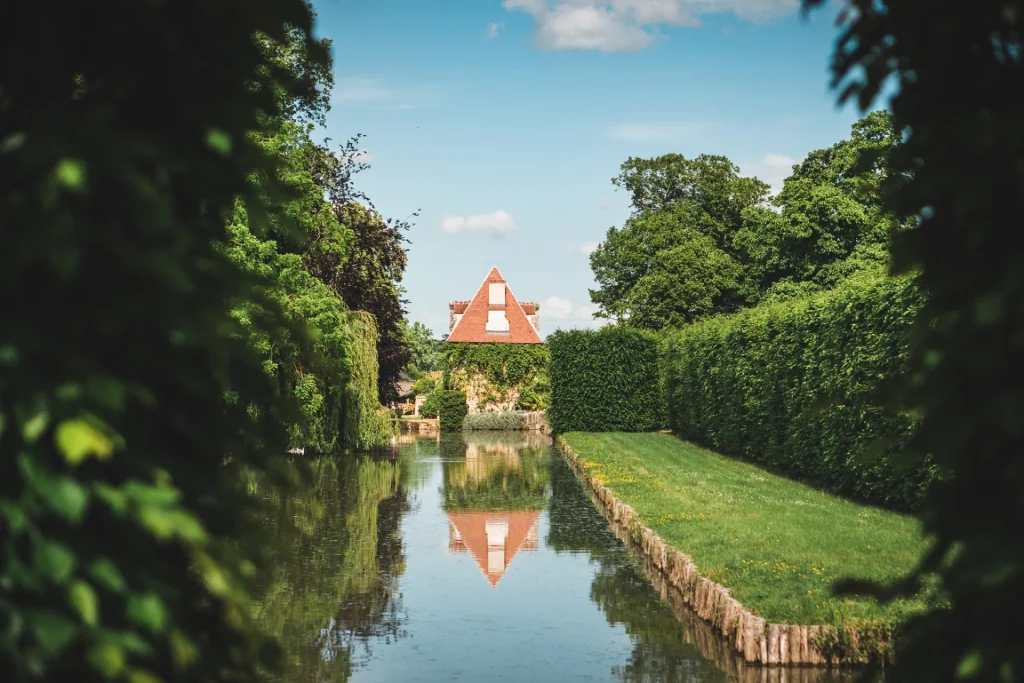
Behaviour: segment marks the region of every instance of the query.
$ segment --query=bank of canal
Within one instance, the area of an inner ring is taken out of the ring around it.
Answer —
[[[266,528],[282,551],[264,588],[258,614],[261,624],[285,643],[287,659],[285,681],[610,681],[761,682],[770,672],[750,666],[738,677],[732,655],[712,629],[680,607],[655,574],[654,587],[640,556],[622,546],[550,440],[536,433],[478,432],[440,438],[407,438],[394,457],[366,456],[319,459],[313,484],[300,494],[285,499],[263,492],[275,503]],[[772,682],[829,683],[853,677],[812,669],[770,673]]]

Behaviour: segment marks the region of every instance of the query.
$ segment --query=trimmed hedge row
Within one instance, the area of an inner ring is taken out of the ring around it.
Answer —
[[[551,391],[551,405],[547,417],[551,430],[557,434],[573,431],[603,432],[612,431],[639,432],[654,430],[663,425],[664,403],[660,382],[658,344],[653,334],[629,328],[610,326],[597,331],[558,331],[549,336]]]
[[[702,443],[723,453],[737,455],[848,496],[902,510],[914,510],[936,472],[929,463],[904,471],[897,466],[898,454],[916,427],[914,418],[879,399],[885,382],[905,372],[912,322],[923,301],[912,277],[864,276],[837,289],[811,297],[762,306],[728,316],[715,317],[667,334],[663,347],[670,427],[681,437]]]
[[[526,417],[524,413],[516,411],[506,411],[499,413],[473,413],[467,414],[463,422],[463,430],[477,430],[490,431],[501,430],[506,431],[523,430],[526,426]]]
[[[444,431],[452,431],[461,430],[464,419],[467,415],[468,409],[465,392],[453,390],[437,390],[431,395],[436,396],[437,411],[439,422],[439,430]]]

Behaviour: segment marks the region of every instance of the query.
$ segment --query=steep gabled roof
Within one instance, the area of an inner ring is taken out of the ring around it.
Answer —
[[[504,279],[496,267],[492,268],[473,298],[466,307],[461,318],[449,335],[447,342],[492,343],[513,343],[536,344],[542,343],[538,333]],[[492,310],[503,310],[509,324],[509,333],[491,333],[486,331],[488,313]],[[505,284],[505,305],[489,305],[489,284]]]
[[[496,512],[476,511],[454,512],[448,512],[450,522],[458,532],[460,540],[450,545],[450,550],[457,551],[468,550],[492,587],[496,587],[519,550],[536,550],[536,544],[527,543],[528,537],[537,524],[540,515],[540,511],[518,511]],[[487,528],[488,523],[498,523],[503,525],[508,532],[500,549],[500,561],[497,566],[491,562]]]

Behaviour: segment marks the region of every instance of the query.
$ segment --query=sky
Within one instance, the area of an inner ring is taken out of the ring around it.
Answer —
[[[839,109],[829,85],[828,65],[836,35],[834,6],[803,18],[796,0],[315,0],[318,36],[332,38],[335,82],[325,133],[337,144],[360,133],[363,159],[371,165],[355,181],[386,217],[412,218],[406,286],[409,319],[427,324],[438,336],[448,332],[448,301],[471,299],[492,266],[498,266],[517,300],[539,302],[542,337],[557,329],[596,327],[588,290],[595,286],[587,255],[613,226],[621,226],[629,214],[629,198],[610,181],[630,156],[721,154],[776,188],[806,154],[844,139],[860,114],[853,105]]]

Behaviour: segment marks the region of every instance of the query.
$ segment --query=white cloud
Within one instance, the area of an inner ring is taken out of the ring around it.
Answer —
[[[778,193],[782,188],[784,180],[792,174],[792,166],[800,161],[782,154],[767,153],[758,161],[739,164],[743,176],[750,177],[755,177],[771,185],[773,195]]]
[[[496,38],[504,27],[504,23],[497,23],[494,22],[487,24],[486,29],[487,36],[490,38]]]
[[[337,78],[332,96],[332,103],[336,106],[393,109],[410,109],[429,105],[437,101],[439,94],[436,86],[427,84],[403,85],[389,83],[379,78],[359,76]]]
[[[593,304],[584,304],[576,307],[569,300],[556,296],[550,296],[542,302],[540,312],[542,324],[545,319],[557,321],[553,326],[554,329],[587,328],[599,327],[600,323],[593,317],[599,308]]]
[[[570,249],[573,253],[581,254],[585,256],[588,256],[598,248],[599,244],[598,242],[583,242],[585,243],[572,245]]]
[[[555,296],[551,296],[544,300],[541,310],[546,317],[556,319],[563,319],[568,317],[573,311],[573,306],[569,300]]]
[[[715,129],[718,124],[707,122],[663,122],[661,123],[634,123],[620,124],[609,127],[606,131],[607,136],[615,140],[643,143],[654,142],[676,142],[683,139],[706,135]]]
[[[447,215],[442,222],[442,230],[447,233],[454,234],[469,232],[474,232],[488,234],[499,237],[515,232],[517,228],[513,217],[506,210],[497,210],[490,213],[482,214],[473,214],[466,216],[451,214]]]
[[[748,21],[763,21],[794,12],[799,8],[800,0],[504,0],[503,5],[507,11],[522,11],[531,15],[535,23],[535,42],[540,48],[554,50],[598,50],[606,52],[625,52],[639,50],[654,41],[659,26],[700,26],[700,17],[711,14],[730,13]]]

